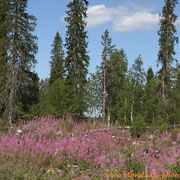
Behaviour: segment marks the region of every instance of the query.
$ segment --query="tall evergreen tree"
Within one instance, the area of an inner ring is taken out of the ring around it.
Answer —
[[[48,93],[49,100],[48,98],[48,100],[50,108],[50,114],[57,118],[62,118],[63,114],[64,116],[65,110],[65,84],[63,79],[58,78],[57,80],[53,82],[53,84],[49,86]]]
[[[9,42],[8,39],[9,26],[10,6],[10,2],[8,1],[0,0],[0,118],[2,118],[3,113],[5,109],[5,103],[7,100],[6,83],[6,64],[8,60],[8,56],[7,51]]]
[[[50,100],[49,87],[50,87],[49,83],[49,79],[47,78],[45,79],[40,81],[39,86],[39,102],[37,107],[37,111],[39,116],[48,116],[53,114],[51,114],[52,110],[51,108],[52,106],[50,104]]]
[[[52,54],[50,63],[51,67],[50,76],[50,84],[51,84],[59,78],[62,79],[64,79],[64,52],[62,42],[61,36],[60,36],[59,32],[57,32],[54,39],[52,46],[52,49],[51,54]]]
[[[174,76],[175,76],[174,79],[173,92],[173,96],[171,104],[172,104],[172,112],[170,118],[171,123],[173,124],[177,123],[175,124],[179,124],[180,122],[180,92],[179,94],[180,90],[180,66],[178,63],[177,66],[175,69]]]
[[[160,16],[160,29],[158,32],[160,49],[158,55],[158,59],[157,63],[162,65],[162,67],[159,72],[159,91],[160,95],[159,102],[159,107],[162,111],[161,117],[163,115],[163,119],[168,117],[169,116],[171,107],[170,106],[171,86],[171,81],[172,65],[175,59],[174,58],[175,52],[174,47],[176,42],[177,44],[178,40],[178,37],[176,37],[176,29],[174,24],[177,19],[177,17],[174,13],[174,11],[175,7],[178,2],[178,0],[165,0],[165,5],[163,8],[162,13]]]
[[[107,89],[106,86],[106,80],[107,82],[106,75],[106,66],[107,62],[110,58],[112,52],[113,52],[115,45],[112,45],[112,40],[109,36],[109,30],[108,32],[107,28],[102,36],[102,41],[101,43],[103,47],[102,56],[101,54],[102,58],[102,62],[103,78],[103,122],[105,122],[106,112],[106,94],[107,96],[106,89]]]
[[[145,95],[143,108],[144,112],[143,112],[146,122],[148,122],[150,124],[154,123],[157,118],[157,83],[155,78],[154,73],[152,68],[149,68],[147,72],[147,75],[146,80],[147,80],[145,88]]]
[[[87,32],[85,31],[86,25],[85,19],[87,16],[87,12],[86,14],[88,2],[87,0],[74,0],[67,5],[69,9],[67,12],[67,16],[64,20],[68,23],[67,27],[66,38],[66,43],[65,45],[67,49],[67,55],[65,63],[66,73],[66,89],[67,95],[66,93],[67,106],[68,112],[72,114],[72,115],[76,120],[83,119],[84,117],[84,113],[86,110],[86,104],[85,100],[86,90],[86,85],[87,81],[86,76],[88,72],[89,58],[87,54],[87,50],[88,42],[86,41],[87,37]]]
[[[21,115],[23,119],[27,119],[32,118],[37,115],[36,112],[33,112],[34,109],[37,104],[38,104],[39,100],[39,78],[37,74],[38,73],[30,72],[32,71],[27,71],[25,72],[27,76],[25,84],[23,86],[23,91],[21,95],[20,101],[21,111]]]
[[[35,56],[36,51],[37,53],[37,46],[36,41],[37,37],[32,34],[34,30],[36,23],[35,24],[36,19],[34,16],[30,15],[26,12],[27,6],[27,0],[10,0],[10,15],[9,19],[10,21],[10,30],[8,35],[9,39],[9,43],[8,54],[9,58],[7,64],[8,68],[7,77],[7,87],[6,89],[8,93],[8,99],[4,116],[11,123],[17,119],[20,114],[20,101],[24,90],[23,87],[25,86],[28,75],[26,72],[31,70],[32,66],[36,63]]]
[[[47,103],[46,107],[50,108],[49,109],[48,111],[49,113],[57,118],[59,118],[63,116],[65,108],[65,87],[64,78],[65,74],[64,63],[64,53],[61,36],[60,36],[59,32],[57,32],[53,41],[51,55],[52,53],[50,65],[51,63],[51,68],[49,82],[47,89],[48,93],[47,99]]]
[[[107,100],[110,111],[111,117],[111,121],[113,122],[117,120],[121,121],[121,123],[126,122],[127,116],[126,114],[127,106],[126,82],[126,78],[127,68],[128,63],[126,55],[123,49],[119,50],[115,49],[113,53],[112,53],[109,61],[107,61],[107,68],[106,66],[107,74]]]
[[[64,79],[59,79],[61,78],[56,79],[50,86],[50,83],[49,78],[45,79],[40,81],[39,90],[39,102],[33,109],[37,115],[42,116],[47,116],[52,115],[57,118],[61,118],[64,114],[66,106],[65,105],[65,86]]]

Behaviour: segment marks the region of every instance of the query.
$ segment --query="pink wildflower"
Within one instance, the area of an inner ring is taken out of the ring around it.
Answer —
[[[88,176],[83,176],[84,179],[88,179],[90,177]]]
[[[156,173],[156,169],[152,169],[151,172],[152,175],[155,175]]]
[[[178,142],[174,141],[173,140],[172,145],[176,145],[177,143]]]

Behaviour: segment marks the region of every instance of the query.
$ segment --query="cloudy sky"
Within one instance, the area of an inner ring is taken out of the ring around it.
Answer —
[[[116,46],[119,49],[123,48],[128,58],[129,63],[129,67],[131,66],[137,56],[141,53],[144,63],[144,67],[146,71],[148,67],[153,67],[154,71],[158,71],[156,60],[157,62],[157,54],[159,49],[157,32],[159,28],[158,24],[159,20],[159,13],[161,13],[164,2],[163,0],[89,0],[89,4],[87,13],[88,15],[87,22],[87,26],[89,46],[88,48],[90,57],[90,63],[89,72],[94,72],[96,68],[101,62],[101,54],[102,50],[101,41],[101,36],[107,28],[108,29],[113,42]],[[37,18],[37,25],[35,34],[39,37],[38,41],[39,51],[36,57],[38,62],[35,69],[41,79],[49,77],[50,66],[49,66],[51,46],[56,32],[59,31],[64,43],[65,43],[66,25],[64,18],[66,15],[66,6],[71,0],[29,0],[28,12],[36,16]],[[176,24],[177,30],[177,34],[180,38],[180,4],[178,4],[175,10],[175,12],[178,17]],[[176,47],[176,58],[180,60],[180,43]]]

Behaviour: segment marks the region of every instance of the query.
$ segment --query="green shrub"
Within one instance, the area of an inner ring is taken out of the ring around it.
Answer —
[[[9,128],[9,124],[8,121],[2,120],[0,120],[0,132],[6,133],[7,132]]]
[[[132,126],[131,130],[132,136],[137,136],[137,137],[142,135],[146,130],[147,129],[147,125],[143,117],[144,116],[138,115],[132,124]]]
[[[157,137],[159,137],[164,133],[162,132],[169,131],[169,125],[166,123],[162,124],[159,128],[159,130],[157,134]]]
[[[171,131],[171,137],[172,141],[176,141],[179,131],[178,129],[174,129],[172,130]]]
[[[144,172],[144,168],[143,165],[140,164],[134,155],[135,151],[133,148],[130,148],[124,152],[125,154],[126,163],[125,161],[126,172],[130,172],[130,170],[133,170],[133,173],[138,174]]]

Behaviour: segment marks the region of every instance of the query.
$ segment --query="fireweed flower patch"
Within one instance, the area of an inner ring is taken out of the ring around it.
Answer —
[[[100,123],[95,125],[88,123],[74,123],[71,118],[64,120],[57,120],[52,117],[48,118],[40,118],[23,125],[9,129],[8,133],[0,138],[0,163],[5,164],[9,163],[13,166],[7,166],[11,168],[0,169],[0,178],[1,176],[1,170],[5,174],[11,174],[12,177],[17,178],[21,178],[25,177],[31,179],[38,177],[42,179],[103,179],[105,178],[105,173],[115,173],[117,174],[125,171],[128,172],[140,173],[139,171],[145,172],[143,171],[162,173],[170,172],[176,168],[180,158],[180,133],[175,141],[171,141],[171,134],[167,132],[164,132],[161,137],[155,138],[155,135],[146,134],[140,139],[132,138],[129,132],[112,127],[106,130],[106,126]]]

